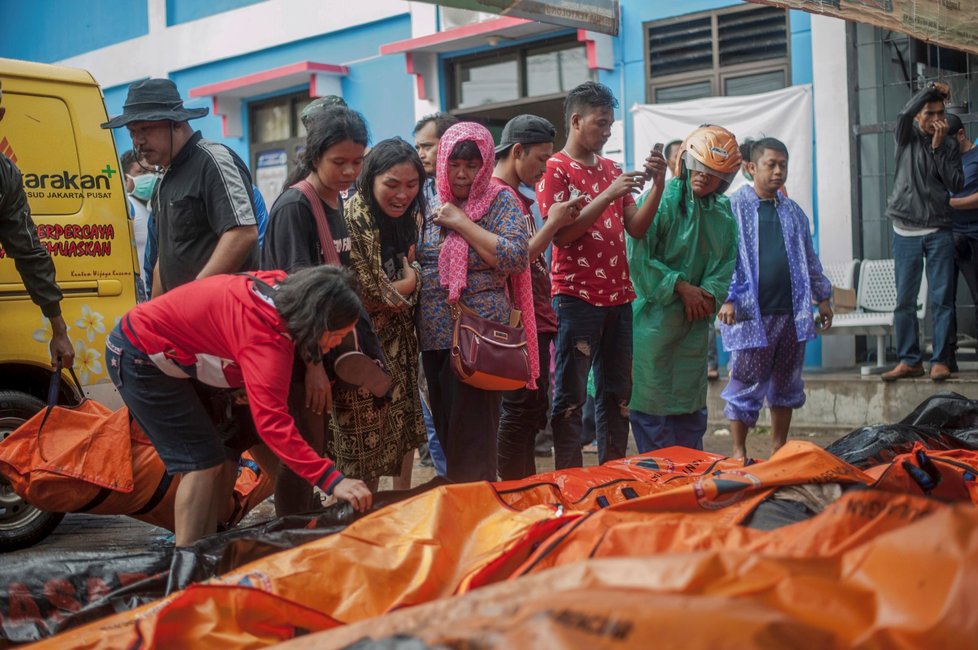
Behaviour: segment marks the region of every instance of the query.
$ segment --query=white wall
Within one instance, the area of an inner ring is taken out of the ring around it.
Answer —
[[[817,183],[816,188],[819,219],[819,253],[822,264],[852,260],[853,256],[853,219],[851,199],[853,190],[850,169],[851,158],[848,111],[850,101],[847,74],[846,24],[843,20],[813,14],[811,18]],[[854,338],[849,336],[831,336],[822,339],[822,366],[826,368],[852,367],[854,361]]]

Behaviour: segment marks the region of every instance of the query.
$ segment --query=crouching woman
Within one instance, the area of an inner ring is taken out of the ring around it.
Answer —
[[[175,502],[175,545],[183,547],[216,530],[220,510],[229,498],[235,479],[237,458],[244,449],[228,449],[191,382],[195,381],[212,386],[245,389],[255,427],[261,439],[289,468],[312,484],[363,511],[370,508],[373,496],[362,481],[343,477],[329,458],[320,457],[301,436],[286,404],[296,348],[305,359],[319,358],[354,328],[362,307],[348,271],[332,266],[318,266],[289,275],[281,271],[215,276],[186,284],[129,311],[106,340],[107,371],[129,409],[158,452],[169,474],[181,475]]]

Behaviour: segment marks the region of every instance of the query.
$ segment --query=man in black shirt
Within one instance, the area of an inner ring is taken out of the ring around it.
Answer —
[[[252,179],[243,161],[226,146],[202,138],[201,132],[192,130],[187,121],[207,115],[207,108],[185,109],[174,82],[166,79],[151,79],[131,84],[122,115],[102,124],[103,128],[128,127],[135,151],[148,163],[164,171],[150,204],[157,230],[159,254],[152,284],[153,297],[188,282],[213,275],[256,269],[258,265],[258,231],[251,191]]]
[[[55,280],[55,267],[49,254],[38,238],[36,226],[32,220],[19,169],[6,155],[0,153],[0,243],[6,256],[14,259],[16,268],[33,302],[39,306],[43,314],[51,322],[52,336],[50,347],[52,369],[56,368],[59,360],[64,368],[73,366],[74,351],[67,334],[67,328],[61,313],[60,304],[63,295]],[[2,103],[2,87],[0,87],[0,121],[5,113]]]

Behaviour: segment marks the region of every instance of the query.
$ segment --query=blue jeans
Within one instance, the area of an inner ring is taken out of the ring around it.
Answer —
[[[682,446],[703,451],[703,439],[707,426],[707,408],[688,414],[658,416],[632,410],[629,417],[639,453],[645,453],[672,446]]]
[[[555,346],[555,383],[551,422],[554,437],[555,469],[583,466],[581,450],[582,430],[582,412],[587,396],[588,374],[593,364],[596,384],[595,423],[599,463],[625,456],[628,437],[628,409],[632,387],[632,309],[630,304],[611,307],[597,307],[572,296],[558,295],[552,301],[558,321],[558,331]]]
[[[446,474],[446,460],[435,430],[433,418],[429,406],[425,400],[421,400],[422,412],[427,435],[427,441],[429,453],[431,460],[437,475],[444,477]]]
[[[922,360],[918,333],[917,302],[925,256],[927,260],[926,269],[928,283],[927,302],[933,321],[933,351],[931,363],[948,363],[950,356],[950,339],[954,318],[954,276],[956,272],[953,234],[948,228],[920,237],[907,237],[894,233],[892,246],[895,265],[897,304],[894,315],[897,351],[900,361],[908,365],[919,365]]]

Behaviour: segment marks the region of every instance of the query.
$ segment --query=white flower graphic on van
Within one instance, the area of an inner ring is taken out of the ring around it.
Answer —
[[[53,334],[49,318],[43,317],[41,319],[41,327],[34,330],[33,335],[34,340],[40,343],[48,344],[52,340]]]
[[[86,385],[89,381],[90,374],[96,375],[101,374],[103,370],[102,363],[100,360],[102,355],[96,349],[88,347],[85,342],[79,339],[75,341],[75,354],[74,367],[77,371],[81,382]]]
[[[104,334],[106,330],[103,315],[92,310],[87,304],[82,307],[82,316],[75,322],[76,326],[86,331],[88,341],[93,343],[96,333]]]

